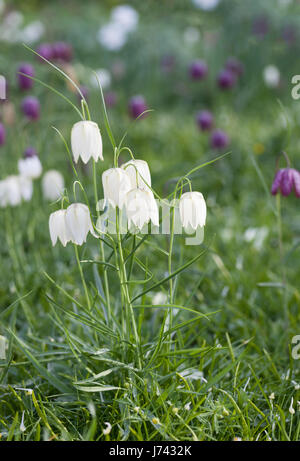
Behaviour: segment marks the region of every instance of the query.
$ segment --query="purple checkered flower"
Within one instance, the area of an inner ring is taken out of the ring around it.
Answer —
[[[35,120],[39,119],[40,115],[40,105],[39,100],[35,97],[31,96],[27,96],[27,97],[23,99],[21,107],[23,112],[25,116],[31,120]]]
[[[207,131],[211,129],[213,125],[213,116],[210,111],[204,110],[199,112],[198,112],[196,116],[196,121],[199,128],[203,131]]]
[[[192,80],[200,80],[204,79],[207,75],[208,71],[208,67],[206,63],[202,60],[196,60],[192,62],[189,68],[189,74]]]
[[[21,74],[25,74],[30,77],[34,77],[35,74],[34,69],[32,65],[28,63],[24,63],[19,66],[18,71],[18,75],[17,75],[19,87],[22,90],[27,90],[32,88],[34,81],[30,78],[29,78]]]
[[[145,111],[148,109],[146,102],[143,96],[139,95],[136,96],[132,97],[129,103],[129,112],[132,118],[136,119],[137,118]]]
[[[54,56],[54,54],[53,45],[46,43],[40,44],[36,51],[41,56],[37,56],[40,61],[43,62],[45,61],[41,58],[43,58],[47,59],[49,61],[53,60]]]
[[[0,124],[0,146],[4,145],[5,144],[6,136],[6,131],[4,126],[1,122]]]
[[[37,152],[35,148],[33,147],[28,147],[28,149],[27,147],[23,153],[24,158],[31,158],[35,156],[37,156]]]
[[[216,130],[212,133],[211,138],[211,147],[215,149],[223,149],[228,146],[228,145],[230,141],[228,136],[224,131],[220,130]]]
[[[72,60],[72,56],[73,52],[71,45],[65,42],[57,42],[53,44],[53,57],[54,59],[66,62],[70,62]]]
[[[221,71],[218,76],[217,81],[219,87],[223,90],[231,89],[235,84],[236,82],[236,76],[232,71],[227,68],[222,70]]]
[[[300,173],[298,170],[291,168],[283,168],[285,169],[280,169],[276,172],[274,180],[272,186],[271,191],[272,195],[276,195],[279,190],[282,196],[286,196],[290,195],[293,189],[295,194],[297,198],[300,198]]]

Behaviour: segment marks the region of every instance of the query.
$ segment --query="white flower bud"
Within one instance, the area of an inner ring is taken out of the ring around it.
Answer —
[[[102,177],[102,181],[104,193],[104,198],[114,207],[118,206],[121,210],[124,204],[126,195],[131,189],[131,183],[130,178],[126,171],[120,168],[112,168],[103,172]]]
[[[42,181],[42,187],[44,198],[51,201],[55,201],[59,199],[62,195],[64,188],[64,179],[60,172],[55,170],[48,170],[44,175]]]
[[[88,234],[90,231],[92,235],[97,238],[97,236],[94,232],[88,206],[80,203],[76,203],[71,205],[67,208],[65,217],[66,223],[66,227],[71,237],[72,242],[77,245],[82,245],[86,240]]]
[[[32,198],[33,188],[31,179],[22,176],[12,175],[1,181],[0,182],[0,207],[12,206],[16,206],[20,204],[23,200],[28,201]]]
[[[159,212],[158,207],[152,192],[140,189],[133,189],[127,193],[125,205],[129,226],[132,222],[132,224],[141,230],[145,224],[147,224],[151,220],[155,226],[159,226]]]
[[[146,190],[149,190],[149,185],[151,188],[151,178],[150,171],[148,165],[146,161],[136,159],[138,160],[131,160],[121,166],[128,174],[130,178],[131,182],[132,189],[138,188]]]
[[[278,68],[273,65],[269,65],[264,68],[263,73],[263,78],[266,85],[270,88],[275,88],[279,86],[280,82],[280,72]]]
[[[49,221],[49,228],[51,240],[53,246],[55,245],[58,238],[64,247],[65,247],[68,242],[71,241],[71,235],[66,225],[66,210],[59,210],[50,214]]]
[[[42,172],[42,165],[39,158],[35,154],[35,156],[25,158],[18,161],[18,169],[19,173],[23,176],[31,179],[35,179],[39,178]]]
[[[206,221],[206,204],[202,194],[199,192],[187,192],[182,195],[179,202],[179,209],[181,221],[183,226],[185,230],[193,229],[191,230],[196,230],[198,226],[203,227]]]
[[[79,121],[73,125],[71,135],[71,142],[72,150],[75,162],[77,163],[80,157],[85,164],[92,158],[96,161],[100,160],[99,159],[103,160],[102,145],[102,140],[99,128],[96,122],[88,121]]]

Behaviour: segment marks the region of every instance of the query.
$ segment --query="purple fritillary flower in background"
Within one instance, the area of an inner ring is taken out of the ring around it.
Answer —
[[[142,113],[148,109],[148,107],[145,100],[143,96],[139,95],[138,95],[136,96],[135,96],[130,99],[128,109],[129,107],[129,113],[131,117],[135,119],[139,117]]]
[[[106,93],[105,92],[104,97],[105,103],[107,107],[111,107],[110,108],[115,106],[117,102],[117,96],[115,92],[111,91],[110,91]]]
[[[189,74],[192,80],[200,80],[204,79],[207,75],[208,71],[208,67],[205,61],[201,60],[196,60],[192,62],[189,68]]]
[[[291,168],[285,168],[277,171],[275,175],[271,190],[272,195],[276,195],[279,190],[283,196],[289,196],[293,189],[297,198],[300,198],[300,173],[298,170]]]
[[[37,152],[35,148],[33,147],[28,147],[28,149],[27,147],[23,153],[23,157],[26,158],[30,158],[36,156],[37,156]]]
[[[36,51],[41,56],[49,61],[53,60],[54,56],[54,54],[53,45],[46,43],[42,43],[44,44],[39,45]],[[39,56],[36,57],[42,62],[44,62],[44,60]]]
[[[210,138],[211,147],[215,149],[222,149],[228,146],[228,145],[230,141],[228,136],[224,131],[220,130],[216,130],[212,132],[211,139]]]
[[[27,90],[32,88],[34,82],[32,79],[20,74],[20,73],[28,75],[30,77],[34,77],[35,74],[34,69],[32,65],[28,63],[24,63],[19,66],[17,75],[19,87],[22,90]]]
[[[269,21],[267,17],[263,16],[259,16],[254,19],[252,26],[252,33],[259,38],[264,38],[267,34],[269,31]]]
[[[213,125],[213,120],[214,122],[213,116],[210,111],[205,110],[198,112],[196,115],[196,121],[199,128],[203,131],[207,131],[211,129]]]
[[[21,108],[25,116],[31,120],[35,120],[39,119],[40,115],[40,105],[39,101],[36,97],[32,96],[28,96],[23,99],[21,106]]]
[[[66,62],[70,62],[72,59],[73,51],[71,45],[66,42],[57,42],[53,44],[53,58],[57,60],[60,60]]]
[[[0,124],[0,146],[4,145],[5,144],[6,136],[6,131],[4,126],[1,122]]]
[[[221,70],[217,78],[217,82],[220,89],[225,90],[231,89],[234,86],[236,82],[236,76],[231,70],[227,69],[222,69],[224,70]]]
[[[242,75],[244,71],[243,65],[242,64],[237,58],[233,57],[229,57],[226,62],[226,69],[230,71],[238,77]]]

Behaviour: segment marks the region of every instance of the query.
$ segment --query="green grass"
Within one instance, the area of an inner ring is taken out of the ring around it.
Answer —
[[[43,202],[39,180],[35,184],[33,200],[17,208],[0,210],[0,334],[7,338],[7,350],[0,363],[0,440],[232,440],[236,437],[246,440],[299,440],[299,362],[291,357],[292,337],[299,334],[300,309],[299,274],[299,235],[298,200],[292,196],[281,200],[282,256],[278,225],[278,202],[269,192],[274,173],[277,153],[286,146],[295,167],[300,146],[297,132],[298,106],[296,102],[288,103],[287,109],[292,125],[292,136],[287,147],[287,133],[281,122],[282,109],[272,93],[251,87],[254,93],[263,92],[264,111],[253,111],[254,101],[249,109],[243,105],[250,95],[242,83],[240,93],[223,98],[209,93],[217,114],[217,120],[232,138],[230,155],[192,175],[193,189],[202,191],[207,201],[208,213],[204,244],[199,247],[185,246],[183,236],[174,236],[172,272],[176,271],[197,255],[203,253],[193,264],[172,277],[173,304],[183,308],[172,308],[172,329],[168,324],[166,300],[153,305],[157,293],[162,297],[168,297],[170,286],[168,278],[169,236],[150,236],[132,253],[134,239],[128,235],[122,243],[127,272],[135,283],[128,284],[130,298],[135,299],[133,306],[140,344],[136,340],[125,316],[118,273],[114,267],[88,263],[82,264],[92,306],[89,312],[72,245],[51,247],[47,218],[58,206]],[[147,84],[148,97],[156,110],[131,127],[126,143],[138,158],[147,160],[151,170],[153,187],[164,197],[173,191],[174,180],[196,166],[211,160],[218,155],[209,148],[206,138],[195,128],[193,98],[182,100],[171,97],[173,106],[168,106],[167,90],[160,104],[156,91]],[[36,84],[34,93],[41,96],[43,117],[38,124],[25,126],[19,116],[16,126],[9,129],[1,177],[15,170],[17,160],[28,143],[34,143],[39,150],[44,170],[55,168],[63,172],[72,202],[73,174],[61,139],[51,126],[58,128],[69,142],[71,125],[77,120],[75,112],[63,101]],[[115,137],[119,141],[129,125],[125,102],[133,90],[126,81],[120,90],[120,103],[108,113]],[[105,162],[97,165],[98,194],[101,198],[101,172],[113,165],[113,156],[105,130],[99,93],[90,102],[92,118],[98,122],[103,132]],[[77,101],[52,71],[40,64],[37,77]],[[99,243],[90,236],[87,245],[79,248],[80,260],[99,260]],[[79,166],[78,173],[89,198],[93,202],[92,168]],[[109,276],[111,319],[104,289],[104,271]],[[263,240],[249,238],[249,229],[263,229]],[[253,153],[253,145],[262,143],[265,150],[260,156]],[[120,253],[116,251],[108,262],[113,266],[118,264]],[[103,434],[107,421],[112,427],[110,434]],[[17,48],[22,60],[30,52]],[[96,60],[92,53],[87,59],[89,66]],[[106,262],[112,249],[105,246]],[[15,92],[14,100],[18,105],[21,95]],[[289,412],[292,398],[295,414]],[[78,189],[78,200],[85,199]],[[68,19],[62,14],[62,23]]]

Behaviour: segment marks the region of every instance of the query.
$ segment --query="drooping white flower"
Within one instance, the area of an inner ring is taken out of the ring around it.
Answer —
[[[66,226],[68,232],[70,236],[73,243],[77,245],[82,245],[86,240],[88,234],[90,231],[92,235],[97,238],[97,236],[94,232],[89,209],[87,205],[79,203],[74,203],[67,208],[65,216]]]
[[[71,235],[66,225],[66,210],[59,210],[50,214],[49,221],[49,228],[51,240],[53,246],[55,245],[58,239],[59,239],[63,246],[65,247],[68,242],[71,241]]]
[[[42,171],[42,165],[37,155],[34,156],[25,158],[18,161],[18,170],[20,174],[21,175],[25,177],[33,179],[37,179],[41,175]]]
[[[98,89],[99,85],[98,80],[103,90],[107,89],[110,86],[111,82],[111,75],[109,71],[107,69],[101,68],[102,69],[98,69],[95,71],[96,75],[92,74],[90,82],[93,87],[97,89]]]
[[[204,227],[206,220],[206,204],[203,195],[199,192],[185,192],[181,197],[179,203],[179,209],[181,221],[184,228],[186,230],[192,229],[195,230],[199,227]]]
[[[88,121],[79,121],[73,125],[71,135],[71,142],[72,150],[75,162],[77,163],[80,157],[85,164],[92,158],[96,161],[100,159],[103,160],[102,145],[102,140],[99,128],[96,122]]]
[[[6,178],[0,182],[0,207],[12,206],[16,206],[20,204],[23,200],[28,201],[32,198],[33,188],[31,179],[21,176],[15,175],[11,175]]]
[[[109,22],[100,28],[97,35],[97,38],[100,44],[105,48],[110,51],[119,51],[125,44],[127,40],[127,33],[118,23],[114,22]]]
[[[146,190],[149,190],[149,185],[151,188],[151,177],[149,167],[146,161],[137,159],[135,160],[131,160],[121,166],[126,171],[130,178],[131,182],[132,189],[138,188]]]
[[[132,189],[130,177],[124,169],[120,168],[112,168],[103,172],[102,177],[102,181],[104,193],[104,198],[114,207],[118,206],[120,209],[123,207],[127,193]]]
[[[264,68],[263,73],[263,78],[266,85],[270,88],[275,88],[279,86],[280,82],[280,72],[278,68],[273,65],[269,65]]]
[[[108,422],[103,423],[105,424],[106,428],[102,431],[104,435],[109,435],[111,431],[112,427],[112,425]]]
[[[199,8],[203,10],[208,11],[215,9],[218,5],[220,1],[221,0],[192,0],[194,5]]]
[[[62,175],[59,171],[55,170],[48,170],[44,175],[42,179],[42,187],[44,198],[51,201],[55,201],[59,199],[62,195],[64,188],[64,179]]]
[[[159,210],[152,191],[148,190],[137,189],[133,189],[127,193],[125,202],[126,210],[128,221],[129,227],[132,223],[136,227],[141,230],[143,226],[151,221],[155,226],[159,226]]]
[[[128,5],[119,5],[113,9],[111,13],[111,17],[112,21],[120,26],[126,33],[131,32],[136,29],[139,19],[139,15],[138,13],[132,6]]]

